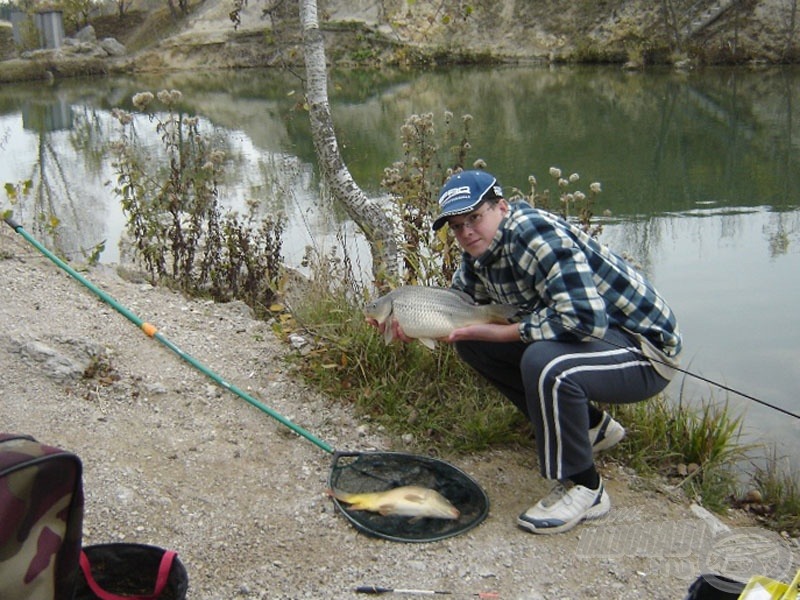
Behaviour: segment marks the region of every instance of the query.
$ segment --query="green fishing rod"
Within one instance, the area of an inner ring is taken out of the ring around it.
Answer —
[[[269,415],[296,433],[330,454],[335,452],[333,447],[229,382],[184,351],[162,335],[154,325],[143,320],[104,291],[96,286],[46,248],[32,236],[18,223],[9,217],[3,220],[18,234],[56,265],[88,289],[100,299],[141,329],[147,336],[156,340],[186,362],[224,388],[228,390]]]

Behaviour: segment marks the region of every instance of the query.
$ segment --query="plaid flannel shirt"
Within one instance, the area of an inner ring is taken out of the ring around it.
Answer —
[[[626,261],[576,227],[553,215],[520,201],[511,203],[511,210],[501,224],[489,249],[477,259],[464,252],[461,265],[454,276],[452,286],[467,293],[480,303],[510,303],[521,307],[520,336],[524,342],[543,340],[586,340],[603,336],[608,326],[618,326],[645,337],[668,356],[677,356],[681,348],[681,338],[674,314],[652,285]]]

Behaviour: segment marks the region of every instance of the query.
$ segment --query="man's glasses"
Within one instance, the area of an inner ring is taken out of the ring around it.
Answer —
[[[473,230],[477,227],[486,213],[494,208],[495,204],[489,204],[487,208],[480,212],[474,212],[466,216],[462,222],[458,223],[448,223],[450,229],[457,235],[461,234],[465,228]]]

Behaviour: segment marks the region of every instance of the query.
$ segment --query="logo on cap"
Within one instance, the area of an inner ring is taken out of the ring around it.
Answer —
[[[470,199],[470,187],[468,186],[459,187],[453,188],[447,191],[440,197],[439,202],[440,206],[443,207],[455,201],[460,199],[461,196],[466,196],[466,199]]]

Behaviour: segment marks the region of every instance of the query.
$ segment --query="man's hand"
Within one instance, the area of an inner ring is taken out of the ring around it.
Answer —
[[[398,321],[393,318],[387,322],[379,323],[374,319],[367,318],[366,322],[379,330],[382,335],[385,333],[387,327],[391,327],[392,339],[396,339],[406,343],[414,341],[413,339],[406,336],[403,332]]]
[[[451,343],[458,341],[469,340],[497,342],[509,342],[520,341],[520,337],[518,324],[477,324],[456,329],[451,332],[449,336],[437,340],[442,342]],[[375,327],[384,335],[387,327],[391,327],[392,338],[407,343],[412,342],[413,338],[406,336],[397,320],[393,319],[383,323],[379,323],[374,319],[367,318],[367,323]]]
[[[515,323],[513,324],[480,324],[467,326],[453,330],[450,334],[444,341],[451,343],[459,341],[470,340],[496,342],[509,342],[520,341],[519,325]]]

